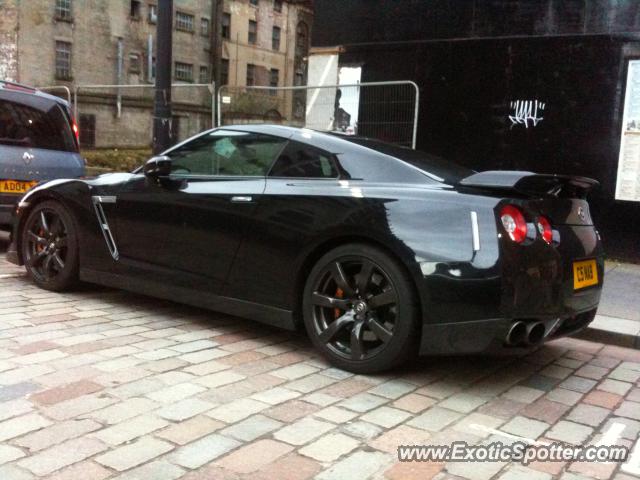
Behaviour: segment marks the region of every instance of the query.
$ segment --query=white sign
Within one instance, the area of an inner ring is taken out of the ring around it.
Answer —
[[[623,119],[615,196],[615,200],[640,201],[640,60],[629,61],[625,94]]]
[[[231,104],[231,96],[222,96],[222,103],[225,104]]]
[[[512,123],[512,127],[519,125],[524,125],[524,127],[528,129],[530,125],[535,128],[544,118],[542,116],[542,112],[545,108],[545,103],[537,100],[518,100],[510,102],[512,113],[509,118]]]

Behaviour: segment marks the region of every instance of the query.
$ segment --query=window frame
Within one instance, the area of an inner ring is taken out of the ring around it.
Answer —
[[[273,88],[277,88],[279,87],[280,79],[280,70],[275,68],[271,68],[269,71],[269,86]],[[273,84],[274,74],[276,79],[276,83],[275,85]]]
[[[73,43],[68,41],[60,40],[54,40],[54,56],[55,78],[59,80],[72,80],[73,78],[72,68],[73,48]],[[66,68],[59,66],[59,62],[60,60],[68,62]],[[61,47],[68,48],[66,52],[62,51]],[[66,55],[66,58],[59,57],[59,55]],[[62,72],[66,69],[66,73]]]
[[[209,18],[207,17],[201,17],[200,22],[200,35],[204,37],[209,37],[211,33],[211,22]]]
[[[148,4],[148,9],[147,20],[149,24],[157,24],[157,12],[158,14],[157,8],[157,4]]]
[[[231,13],[225,12],[223,12],[221,20],[221,36],[223,39],[230,40],[231,38],[231,25],[232,21],[231,16],[232,18]],[[225,24],[227,19],[229,23]]]
[[[228,85],[229,81],[230,61],[230,60],[225,58],[221,58],[220,65],[220,78],[221,86],[226,85]],[[223,81],[223,76],[227,80]]]
[[[289,144],[291,140],[288,138],[266,133],[241,130],[228,130],[223,127],[207,130],[195,138],[191,138],[177,144],[165,153],[170,159],[172,153],[190,142],[211,134],[218,132],[228,132],[232,134],[239,134],[256,135],[279,139],[283,144],[281,148],[274,156],[269,165],[265,170],[265,175],[220,175],[198,174],[191,173],[183,174],[178,174],[170,173],[168,178],[183,179],[206,180],[211,180],[240,179],[244,178],[251,179],[268,179],[271,171],[277,160]],[[283,177],[286,178],[302,178],[300,177]]]
[[[175,18],[175,30],[190,33],[195,33],[195,15],[187,12],[177,10]]]
[[[273,11],[277,13],[282,13],[283,5],[283,1],[281,0],[273,0]]]
[[[176,81],[180,81],[189,83],[193,83],[194,81],[194,65],[191,63],[176,61],[174,63],[174,77]],[[189,79],[183,78],[179,78],[178,74],[179,66],[181,67],[184,66],[189,67],[190,73],[190,77]]]
[[[289,138],[285,146],[274,160],[266,176],[267,179],[292,180],[310,180],[319,181],[317,180],[334,181],[342,179],[341,171],[336,155],[316,146]],[[272,172],[275,165],[282,154],[287,148],[292,143],[298,144],[317,151],[322,155],[328,158],[337,173],[337,177],[303,177],[281,176],[271,175]]]
[[[248,19],[248,35],[247,40],[248,44],[253,45],[257,45],[258,41],[258,24],[257,20]],[[253,30],[252,32],[252,28],[253,26]],[[253,40],[252,42],[252,38],[253,36]]]
[[[54,16],[55,20],[60,21],[69,22],[73,22],[73,0],[56,0],[54,4]]]
[[[274,25],[272,28],[272,50],[279,52],[281,49],[281,42],[282,30],[280,26]],[[277,36],[276,34],[277,31]]]
[[[256,65],[251,63],[247,63],[246,71],[246,75],[245,82],[246,86],[255,86],[255,81]],[[251,77],[251,83],[249,83],[249,71],[251,71],[252,72]]]
[[[199,83],[211,83],[211,77],[209,67],[208,65],[200,65],[199,68],[199,80],[198,78]],[[203,73],[204,71],[204,75],[203,77]]]

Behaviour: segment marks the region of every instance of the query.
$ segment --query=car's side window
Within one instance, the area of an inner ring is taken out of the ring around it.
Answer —
[[[266,135],[226,130],[217,130],[199,137],[170,152],[169,155],[172,160],[172,175],[235,176],[265,176],[274,159],[280,152],[286,143],[286,139]]]
[[[269,173],[270,177],[322,178],[338,178],[338,172],[332,155],[319,149],[295,141],[291,141],[280,155]]]

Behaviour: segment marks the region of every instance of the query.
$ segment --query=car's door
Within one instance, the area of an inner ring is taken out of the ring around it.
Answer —
[[[265,187],[265,176],[274,159],[286,143],[287,139],[248,132],[219,129],[200,136],[168,152],[173,164],[170,177],[154,182],[143,176],[134,179],[118,194],[118,220],[117,235],[122,263],[146,264],[146,269],[178,286],[210,293],[221,293],[227,276],[245,231],[250,227],[253,214]]]
[[[343,215],[348,215],[353,200],[340,185],[337,162],[333,154],[305,143],[291,140],[276,160],[267,177],[265,192],[257,209],[252,230],[241,246],[229,278],[229,295],[253,302],[287,308],[291,307],[292,291],[297,280],[293,266],[300,253],[316,240],[319,233],[343,222]]]

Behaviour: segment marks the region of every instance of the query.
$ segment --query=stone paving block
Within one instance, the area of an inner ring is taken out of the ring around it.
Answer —
[[[326,406],[331,405],[343,399],[342,398],[316,392],[308,395],[303,398],[304,401],[315,405],[322,406]]]
[[[373,409],[389,401],[388,399],[366,393],[361,393],[356,395],[355,395],[350,398],[339,403],[338,406],[362,413]]]
[[[384,472],[384,478],[390,480],[430,480],[434,478],[441,480],[445,478],[438,475],[444,467],[444,463],[428,462],[401,462],[395,464]]]
[[[65,385],[40,392],[30,396],[30,400],[43,405],[51,405],[77,397],[97,392],[103,389],[103,386],[94,382],[87,380],[82,380],[80,381],[72,382]]]
[[[609,379],[605,379],[598,385],[597,389],[608,392],[623,396],[629,391],[633,384],[616,380]]]
[[[583,402],[589,404],[602,407],[612,411],[617,405],[619,405],[623,398],[622,396],[600,390],[593,390],[588,394],[584,397]]]
[[[166,419],[178,422],[185,420],[194,416],[212,409],[216,405],[196,398],[189,398],[167,406],[166,406],[154,412],[158,415]]]
[[[558,440],[572,444],[580,445],[593,433],[593,428],[568,421],[562,420],[555,424],[545,435],[547,437],[551,439]]]
[[[486,398],[468,394],[464,392],[458,393],[451,396],[439,403],[440,407],[464,413],[469,413],[477,408],[487,402]]]
[[[7,463],[25,456],[25,453],[20,449],[12,446],[0,444],[0,465]]]
[[[607,420],[605,424],[600,427],[600,432],[602,433],[607,432],[614,423],[623,424],[625,427],[621,434],[621,438],[622,438],[634,441],[638,438],[638,434],[640,434],[640,422],[626,418],[613,416]]]
[[[398,446],[403,445],[430,445],[432,434],[424,430],[411,427],[404,425],[400,425],[381,434],[372,440],[365,439],[367,445],[381,451],[396,455]]]
[[[47,480],[103,480],[111,476],[113,472],[94,462],[89,460],[85,460],[58,471],[47,478]]]
[[[612,370],[608,377],[611,379],[627,382],[637,382],[640,378],[640,371],[634,369],[626,368],[624,363]]]
[[[22,436],[13,440],[14,444],[27,448],[32,452],[36,452],[71,439],[82,436],[100,429],[102,425],[94,421],[86,419],[87,420],[73,420],[56,423],[30,434]]]
[[[147,377],[113,388],[108,391],[109,394],[123,399],[144,395],[161,389],[166,386],[163,382],[151,377]]]
[[[452,381],[443,380],[432,383],[415,391],[415,393],[438,399],[443,399],[461,390],[462,386]]]
[[[234,423],[261,411],[268,408],[268,404],[248,398],[242,398],[215,408],[208,412],[207,415],[215,419],[228,423]]]
[[[224,423],[214,420],[204,415],[200,415],[172,424],[168,427],[154,434],[156,437],[168,440],[179,445],[184,445],[216,431],[225,426]]]
[[[575,375],[588,378],[595,380],[600,380],[609,373],[609,369],[590,364],[586,364],[576,371]]]
[[[249,398],[272,405],[276,405],[292,399],[301,396],[301,392],[294,391],[287,388],[281,387],[273,387],[275,388],[256,393]]]
[[[449,462],[445,468],[448,473],[457,476],[454,478],[463,477],[464,479],[475,480],[489,480],[501,470],[505,465],[505,463],[499,462]]]
[[[420,415],[407,422],[407,425],[431,431],[438,431],[462,417],[464,414],[436,406],[431,408]]]
[[[317,480],[364,480],[371,477],[388,466],[392,460],[389,456],[380,452],[371,452],[357,451],[335,464],[330,468],[324,471],[317,476]]]
[[[0,423],[0,442],[23,435],[32,431],[46,427],[52,424],[51,421],[39,414],[34,413],[11,419]]]
[[[499,476],[499,480],[552,480],[552,475],[525,467],[523,466],[517,465],[509,468],[503,474]]]
[[[585,404],[578,404],[565,418],[574,422],[596,427],[606,419],[611,414],[610,410],[601,407]]]
[[[141,466],[124,473],[114,478],[114,480],[175,480],[184,475],[185,471],[181,468],[166,461],[162,460],[158,460]],[[88,476],[86,480],[90,480]]]
[[[593,380],[576,376],[570,376],[558,385],[562,388],[582,393],[586,393],[590,391],[598,383],[594,380]]]
[[[368,391],[370,393],[391,399],[397,399],[411,392],[416,389],[416,385],[400,380],[392,380],[376,386]]]
[[[623,401],[622,403],[615,412],[616,415],[623,417],[632,418],[630,419],[640,420],[640,403],[629,401]]]
[[[502,426],[499,430],[521,437],[534,440],[538,438],[543,432],[549,428],[549,424],[540,421],[527,418],[521,416],[517,416]]]
[[[351,420],[356,417],[358,413],[335,406],[330,406],[326,408],[317,412],[315,412],[314,416],[331,422],[340,424],[345,423]]]
[[[191,383],[181,383],[173,385],[157,390],[146,395],[149,399],[163,403],[173,403],[195,395],[207,390],[205,387]]]
[[[320,463],[308,457],[302,456],[295,453],[291,453],[269,464],[250,475],[251,480],[271,480],[275,479],[282,480],[309,480],[322,470]]]
[[[108,447],[98,440],[87,438],[77,438],[52,447],[36,454],[23,459],[18,462],[19,466],[26,469],[39,476],[47,475],[55,471],[86,459],[103,451]]]
[[[247,474],[252,473],[292,451],[293,447],[289,445],[269,439],[263,439],[249,444],[238,449],[217,461],[215,463],[228,470],[242,474]]]
[[[144,437],[134,442],[115,449],[95,458],[98,463],[118,471],[124,471],[142,464],[154,458],[171,451],[174,447],[169,443],[150,437]]]
[[[558,402],[551,401],[546,398],[540,398],[533,403],[525,407],[521,412],[522,415],[531,418],[550,424],[554,423],[564,415],[571,407]]]
[[[572,406],[578,403],[583,396],[583,394],[572,390],[568,390],[563,388],[557,388],[549,392],[548,392],[545,398],[551,401],[560,403],[568,406]]]
[[[239,441],[214,433],[196,441],[190,443],[178,449],[169,456],[171,463],[192,469],[198,468],[214,460],[240,445]]]
[[[393,427],[403,422],[408,418],[411,417],[411,414],[402,410],[384,406],[373,410],[372,410],[365,414],[361,418],[362,420],[371,423],[387,428]]]
[[[272,375],[288,380],[293,380],[315,373],[320,369],[301,363],[292,365],[273,371]]]
[[[500,425],[504,423],[504,419],[476,412],[466,416],[456,423],[453,429],[459,432],[470,433],[484,438],[491,435],[491,430],[498,429]]]
[[[221,431],[222,434],[247,442],[252,441],[266,434],[279,429],[283,427],[283,423],[260,414],[256,414],[240,422],[234,424]]]
[[[539,374],[549,377],[558,379],[563,380],[569,376],[573,373],[573,369],[553,364],[555,365],[550,365],[541,370]]]
[[[129,419],[121,423],[107,428],[95,433],[94,437],[109,445],[118,445],[127,442],[155,431],[168,425],[168,423],[164,420],[151,415],[143,415]]]
[[[92,412],[85,415],[107,425],[114,425],[141,414],[154,410],[159,404],[148,399],[144,398],[135,397],[107,407],[103,409]]]
[[[0,387],[0,402],[4,402],[12,400],[17,399],[40,389],[41,388],[38,384],[31,382],[22,382],[14,384]]]
[[[286,426],[274,433],[274,438],[281,441],[294,445],[302,445],[322,435],[335,427],[333,424],[313,419],[307,417]]]
[[[0,421],[2,421],[28,413],[33,410],[33,405],[27,400],[21,399],[17,399],[11,401],[0,403]]]
[[[300,454],[310,457],[322,462],[332,462],[336,460],[340,457],[350,452],[359,446],[360,443],[352,437],[339,433],[326,435],[304,447],[299,450]]]
[[[503,397],[510,400],[525,403],[532,403],[546,393],[544,392],[546,391],[524,386],[520,385],[516,385],[504,393],[502,396]]]
[[[245,376],[234,372],[228,371],[220,371],[222,372],[213,373],[209,375],[195,379],[194,382],[204,386],[208,388],[214,388],[229,384],[243,380],[247,377]]]

